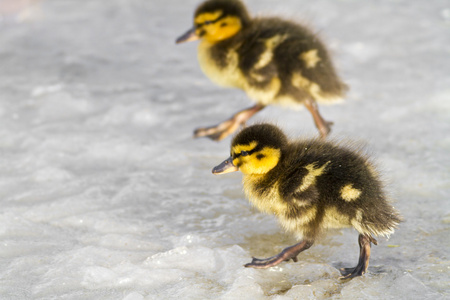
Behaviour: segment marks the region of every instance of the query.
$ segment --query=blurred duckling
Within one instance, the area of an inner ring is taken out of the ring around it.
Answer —
[[[260,124],[245,128],[234,137],[231,144],[231,156],[213,169],[213,174],[221,174],[240,170],[243,174],[243,184],[245,193],[251,203],[261,211],[275,215],[284,229],[298,235],[300,242],[284,250],[275,256],[263,259],[254,258],[246,267],[261,268],[272,267],[291,259],[296,262],[299,253],[311,247],[320,234],[329,228],[354,227],[359,234],[360,257],[356,267],[341,269],[342,278],[351,278],[363,275],[368,268],[371,248],[371,243],[378,244],[373,236],[388,236],[393,233],[401,218],[398,213],[387,201],[379,178],[373,166],[365,156],[347,147],[316,139],[289,141],[285,135],[278,127],[268,124]]]
[[[202,70],[212,81],[222,86],[242,89],[257,104],[235,114],[229,119],[216,126],[196,129],[194,137],[208,137],[214,140],[221,140],[243,125],[249,118],[269,104],[275,104],[293,106],[305,105],[310,112],[321,136],[325,137],[330,131],[331,122],[325,121],[320,114],[316,102],[331,103],[341,99],[347,88],[337,75],[326,49],[315,33],[296,23],[273,17],[251,18],[244,4],[238,0],[209,0],[202,3],[196,10],[194,16],[194,27],[176,40],[177,43],[201,39],[198,49],[198,59]]]

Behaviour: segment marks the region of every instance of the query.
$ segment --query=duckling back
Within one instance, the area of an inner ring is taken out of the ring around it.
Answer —
[[[348,146],[339,146],[331,143],[315,140],[292,143],[289,157],[283,163],[285,172],[280,173],[280,189],[281,198],[291,203],[291,210],[282,217],[282,223],[287,229],[297,231],[301,225],[304,236],[310,235],[314,236],[324,229],[331,228],[354,227],[360,234],[389,236],[401,220],[398,214],[387,200],[383,185],[374,167],[367,157]],[[307,215],[310,222],[304,222],[301,211],[308,211]],[[315,206],[314,213],[309,212]]]
[[[249,30],[248,36],[255,36],[254,40],[243,44],[240,50],[242,61],[239,66],[249,80],[250,89],[266,89],[275,86],[273,78],[277,78],[280,82],[278,89],[274,96],[275,103],[282,104],[295,104],[302,103],[306,98],[311,97],[319,102],[332,102],[342,98],[347,88],[337,74],[326,48],[317,35],[304,26],[278,18],[259,18],[254,20],[253,26]],[[252,55],[245,55],[246,52],[252,52]]]

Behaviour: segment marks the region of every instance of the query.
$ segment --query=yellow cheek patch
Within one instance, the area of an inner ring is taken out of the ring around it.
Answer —
[[[316,163],[312,163],[304,167],[308,170],[308,174],[304,177],[301,185],[297,190],[298,192],[302,192],[306,190],[308,188],[315,183],[317,177],[321,175],[322,175],[330,161],[329,161],[317,169],[316,167]]]
[[[264,147],[261,151],[256,152],[249,156],[240,157],[242,164],[240,167],[241,172],[245,174],[264,174],[268,172],[272,169],[278,164],[281,154],[280,149],[276,149],[268,147]]]
[[[237,145],[233,147],[232,148],[232,153],[237,154],[241,153],[242,151],[246,151],[248,152],[254,149],[258,144],[256,141],[252,141],[251,143],[244,145]]]
[[[306,52],[301,53],[299,57],[306,63],[306,67],[309,68],[314,68],[317,64],[321,60],[318,55],[318,51],[317,49],[313,49]]]
[[[258,144],[256,141],[253,141],[248,144],[242,145],[237,145],[233,147],[232,148],[232,154],[239,154],[243,151],[247,151],[248,152],[254,149]],[[233,164],[236,166],[240,164],[241,163],[245,163],[246,161],[246,157],[241,156],[237,158],[236,157],[233,161]]]
[[[209,42],[213,44],[231,37],[238,33],[242,29],[242,24],[239,18],[232,16],[228,16],[216,22],[207,25],[203,25],[202,28],[205,32],[204,38]]]
[[[205,23],[207,21],[214,21],[219,18],[222,14],[223,13],[222,10],[216,10],[218,11],[203,13],[199,15],[194,19],[194,23],[198,25]]]
[[[341,194],[341,198],[348,202],[350,202],[358,199],[361,193],[361,190],[354,188],[353,188],[352,184],[347,184],[342,188],[340,192]]]

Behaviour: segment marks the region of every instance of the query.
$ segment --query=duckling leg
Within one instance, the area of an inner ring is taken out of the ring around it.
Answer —
[[[238,129],[239,126],[242,125],[256,113],[263,109],[266,106],[257,104],[256,105],[238,112],[229,119],[217,125],[203,128],[199,128],[194,131],[194,138],[203,137],[208,137],[213,140],[219,141],[226,137]]]
[[[369,263],[371,247],[371,243],[377,244],[377,242],[372,236],[360,234],[358,239],[360,248],[360,255],[358,263],[355,268],[341,268],[340,271],[342,275],[339,279],[349,279],[354,277],[361,276],[365,273],[368,267]]]
[[[267,268],[275,266],[279,264],[284,261],[289,261],[291,258],[294,262],[298,262],[297,256],[299,253],[309,248],[313,245],[313,241],[302,241],[302,242],[286,248],[278,254],[274,256],[267,258],[263,259],[253,258],[251,263],[246,264],[245,267],[260,268]]]
[[[304,104],[308,110],[309,110],[313,117],[316,127],[319,131],[322,138],[325,138],[331,130],[331,125],[333,125],[333,122],[329,122],[324,120],[320,114],[318,108],[316,101],[308,97],[304,103]]]

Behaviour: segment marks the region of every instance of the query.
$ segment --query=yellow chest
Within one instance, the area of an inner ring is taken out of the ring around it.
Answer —
[[[245,78],[240,70],[238,66],[239,61],[237,52],[231,48],[226,55],[226,63],[223,67],[218,64],[211,56],[211,48],[213,45],[205,40],[202,40],[199,45],[198,52],[198,59],[200,66],[202,70],[212,81],[221,86],[239,88],[244,89],[245,82]]]
[[[243,178],[243,183],[244,191],[247,197],[252,204],[261,211],[266,213],[273,214],[279,216],[285,213],[288,208],[286,203],[282,201],[280,196],[278,187],[278,183],[276,183],[271,187],[266,189],[262,195],[256,189],[256,185],[259,180],[258,176],[262,175],[245,175]]]

